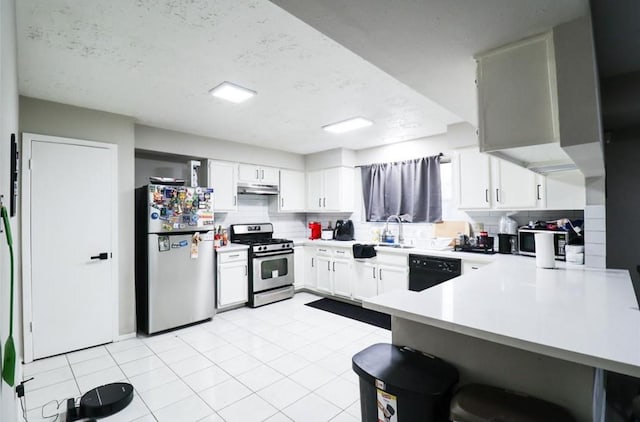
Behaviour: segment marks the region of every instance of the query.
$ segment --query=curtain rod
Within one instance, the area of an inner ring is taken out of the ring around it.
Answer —
[[[452,162],[452,161],[451,157],[447,156],[446,157],[443,153],[439,153],[438,155],[440,158],[440,163],[443,164],[447,164]],[[361,167],[365,165],[377,164],[381,164],[379,163],[373,163],[369,164],[366,164],[354,166],[357,168],[357,167]],[[403,161],[405,160],[400,160]]]

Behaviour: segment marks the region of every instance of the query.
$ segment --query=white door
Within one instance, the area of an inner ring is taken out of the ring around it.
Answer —
[[[323,210],[336,211],[340,210],[341,191],[340,186],[343,182],[341,179],[341,168],[332,168],[330,169],[324,170],[323,181],[324,190],[323,195]]]
[[[515,209],[519,208],[532,209],[537,207],[538,196],[537,192],[536,173],[501,159],[493,159],[493,168],[496,180],[495,189],[495,207],[503,209]]]
[[[304,286],[314,289],[316,288],[317,280],[317,257],[311,249],[307,249],[308,252],[305,253],[306,260],[305,263],[305,273]]]
[[[260,170],[260,183],[272,185],[279,185],[279,169],[275,168],[267,167],[260,167],[259,172]]]
[[[235,262],[221,265],[218,280],[218,307],[224,307],[230,305],[244,303],[248,301],[248,272],[247,261]]]
[[[230,163],[209,161],[209,180],[208,187],[214,188],[214,211],[237,211],[237,186],[236,177],[238,169],[238,165],[234,163]]]
[[[113,259],[117,242],[116,145],[25,134],[23,142],[25,157],[23,169],[23,194],[25,218],[24,244],[25,264],[25,293],[30,293],[31,302],[25,306],[25,328],[30,326],[31,334],[27,333],[25,343],[32,347],[32,357],[36,359],[113,341],[117,324],[117,267]],[[26,346],[25,358],[29,358]]]
[[[361,300],[367,298],[375,296],[378,294],[377,276],[377,266],[373,263],[360,261],[355,263],[356,277],[354,278],[353,293],[353,298]]]
[[[331,257],[320,256],[316,256],[316,264],[317,276],[316,281],[318,290],[327,293],[333,294],[332,277],[331,267],[332,261]]]
[[[300,212],[305,211],[305,176],[304,172],[289,170],[280,170],[280,179],[279,210],[282,211],[293,211]]]
[[[485,154],[473,151],[462,151],[457,157],[458,182],[459,188],[458,192],[459,198],[459,208],[466,209],[483,209],[491,207],[490,196],[491,198],[490,185],[490,162],[489,157]]]
[[[387,266],[378,266],[378,291],[380,294],[395,290],[408,290],[408,273],[407,269],[403,267]]]
[[[351,298],[352,292],[351,283],[354,276],[353,268],[350,260],[341,260],[335,259],[332,264],[332,268],[334,283],[334,294],[349,298]]]
[[[239,164],[238,177],[239,181],[250,183],[256,183],[260,182],[261,178],[260,168],[257,166],[246,164]]]
[[[315,171],[307,173],[307,210],[312,211],[317,211],[322,210],[323,180],[323,171]]]

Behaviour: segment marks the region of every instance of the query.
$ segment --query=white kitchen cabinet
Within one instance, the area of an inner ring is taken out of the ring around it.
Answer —
[[[586,197],[585,178],[579,170],[567,171],[551,173],[546,176],[541,188],[542,207],[546,209],[569,210],[581,210],[585,209]]]
[[[304,249],[305,256],[304,273],[305,271],[304,287],[315,290],[317,287],[317,259],[314,248],[306,247]]]
[[[302,246],[294,246],[294,286],[296,290],[305,286],[306,272],[306,249]]]
[[[327,169],[314,171],[307,173],[307,211],[324,212],[352,212],[354,207],[354,172],[353,168],[341,167]]]
[[[239,164],[238,179],[240,182],[265,184],[274,185],[278,185],[279,181],[279,170],[275,168],[248,164]]]
[[[361,300],[376,296],[378,293],[378,268],[374,260],[372,261],[356,261],[354,264],[355,275],[354,282],[352,286],[353,299]]]
[[[382,294],[394,290],[408,290],[409,286],[408,273],[408,267],[404,267],[387,265],[377,265],[378,285],[378,294]]]
[[[319,247],[315,249],[316,289],[321,292],[333,295],[337,295],[349,298],[351,297],[351,286],[353,275],[353,262],[351,250],[344,248]]]
[[[498,209],[533,209],[538,207],[538,186],[536,173],[524,168],[504,160],[492,158],[492,178],[494,189],[494,207]]]
[[[458,200],[459,208],[464,209],[486,209],[491,208],[491,181],[490,156],[471,150],[462,150],[456,156],[457,160],[455,166],[457,174],[458,191]]]
[[[559,130],[557,110],[557,89],[555,69],[553,38],[551,33],[545,33],[477,56],[477,71],[480,151],[486,152],[548,143],[559,140]]]
[[[237,183],[238,163],[224,162],[208,160],[208,186],[214,189],[213,197],[214,211],[222,212],[237,211]]]
[[[305,173],[298,171],[281,169],[280,172],[280,185],[278,200],[278,211],[283,212],[303,212],[306,210],[305,179]]]
[[[231,251],[217,252],[217,308],[222,309],[231,306],[246,303],[248,300],[248,251]]]

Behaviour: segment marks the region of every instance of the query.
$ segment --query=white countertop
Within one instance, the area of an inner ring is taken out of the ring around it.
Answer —
[[[600,270],[558,263],[558,269],[536,269],[534,258],[506,255],[493,255],[491,264],[421,292],[395,291],[362,301],[365,307],[403,318],[538,353],[638,377],[640,373],[640,316],[629,274],[626,270]],[[461,253],[447,252],[456,256]]]
[[[248,245],[233,243],[229,243],[225,246],[223,246],[219,248],[216,248],[216,253],[223,253],[237,251],[248,250],[249,246]]]

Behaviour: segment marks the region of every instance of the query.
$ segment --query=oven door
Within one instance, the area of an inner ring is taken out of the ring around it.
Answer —
[[[293,251],[282,252],[272,252],[258,253],[254,254],[252,262],[253,274],[252,282],[254,292],[258,292],[292,284],[294,283],[294,256]]]

